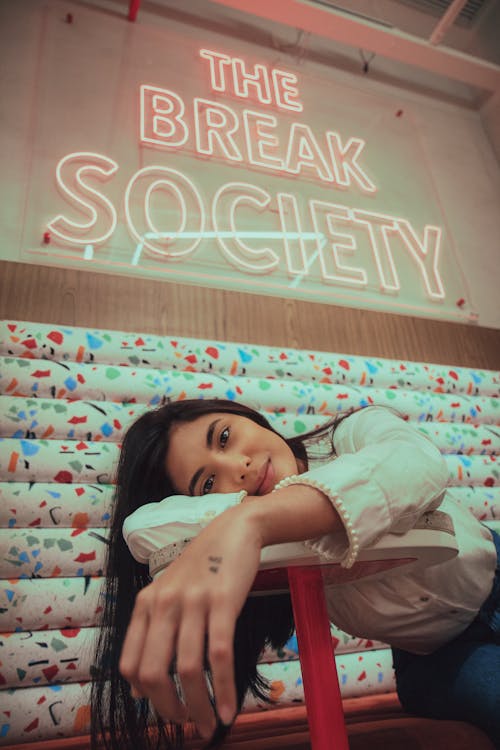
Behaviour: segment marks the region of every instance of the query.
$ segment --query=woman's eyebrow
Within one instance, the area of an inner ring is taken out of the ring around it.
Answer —
[[[222,419],[218,418],[209,424],[207,431],[206,440],[206,444],[208,449],[212,449],[213,437],[215,428],[217,424]],[[206,467],[202,467],[196,471],[191,479],[188,490],[190,495],[194,497],[194,489],[199,478],[202,474]]]
[[[206,442],[207,448],[211,450],[213,440],[213,436],[215,428],[217,424],[217,423],[221,421],[221,418],[217,418],[212,422],[210,424],[207,431]]]

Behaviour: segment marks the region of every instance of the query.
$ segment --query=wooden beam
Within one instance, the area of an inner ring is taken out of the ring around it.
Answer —
[[[492,92],[500,90],[500,66],[446,47],[437,47],[428,40],[354,16],[340,10],[301,0],[281,0],[277,3],[266,0],[210,0],[212,2],[268,20],[298,29],[360,49],[470,85]]]

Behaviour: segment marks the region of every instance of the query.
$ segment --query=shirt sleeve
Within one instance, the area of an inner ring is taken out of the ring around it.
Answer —
[[[438,449],[429,439],[388,409],[383,407],[368,407],[352,414],[341,422],[334,434],[334,446],[338,457],[305,473],[282,480],[275,489],[295,484],[307,484],[323,491],[337,511],[344,526],[343,532],[332,533],[304,543],[323,558],[340,560],[345,568],[351,567],[356,560],[360,550],[375,543],[386,533],[405,533],[412,528],[423,513],[437,508],[442,500],[448,477],[446,464]]]
[[[229,508],[240,503],[246,495],[245,490],[237,493],[214,493],[196,497],[175,495],[158,502],[143,505],[125,519],[123,526],[123,535],[132,555],[138,562],[147,564],[152,553],[166,546],[196,536],[214,518]]]

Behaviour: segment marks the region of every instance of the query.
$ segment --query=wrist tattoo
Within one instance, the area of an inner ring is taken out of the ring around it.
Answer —
[[[217,573],[219,569],[219,567],[222,561],[222,557],[218,556],[209,556],[208,559],[211,564],[209,567],[210,572]]]

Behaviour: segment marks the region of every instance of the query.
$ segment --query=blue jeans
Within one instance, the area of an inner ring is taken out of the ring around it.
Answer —
[[[397,649],[393,649],[394,664],[398,695],[404,709],[411,713],[425,717],[466,721],[479,727],[489,736],[496,748],[500,750],[500,536],[492,531],[497,553],[497,566],[492,590],[472,624],[458,637],[429,655],[421,656]]]

